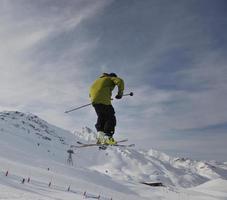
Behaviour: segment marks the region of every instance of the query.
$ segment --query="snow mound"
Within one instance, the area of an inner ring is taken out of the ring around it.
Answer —
[[[208,194],[212,196],[219,197],[222,199],[227,199],[227,180],[225,180],[220,178],[218,179],[211,180],[192,189],[193,191],[197,191],[201,193]]]
[[[225,180],[220,178],[218,179],[211,180],[207,182],[196,187],[196,188],[201,189],[213,190],[227,193],[227,180]]]
[[[79,137],[79,138],[88,142],[92,142],[96,141],[97,135],[98,134],[91,129],[87,127],[82,127],[82,132],[76,131],[74,131],[74,134]]]
[[[203,183],[207,181],[222,176],[215,172],[210,164],[200,161],[193,161],[188,159],[180,158],[173,158],[161,152],[154,150],[145,151],[133,149],[122,149],[113,147],[108,150],[107,156],[98,163],[94,163],[90,168],[98,171],[104,174],[107,170],[110,176],[118,177],[118,179],[123,180],[133,180],[139,182],[161,182],[165,185],[177,186],[184,187],[192,187]]]

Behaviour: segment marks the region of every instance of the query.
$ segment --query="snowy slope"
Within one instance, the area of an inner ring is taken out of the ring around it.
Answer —
[[[95,132],[86,127],[80,132],[71,133],[48,123],[33,114],[26,114],[19,112],[0,112],[0,198],[17,199],[50,199],[54,198],[63,199],[82,199],[85,190],[87,198],[98,198],[100,194],[100,199],[152,199],[175,199],[180,197],[180,199],[189,199],[191,195],[195,199],[220,199],[227,198],[227,182],[223,179],[227,179],[227,164],[225,163],[198,161],[182,158],[175,158],[152,149],[148,151],[131,148],[122,148],[110,147],[105,151],[101,151],[96,147],[92,147],[80,149],[74,149],[73,160],[74,166],[67,165],[67,151],[73,143],[75,145],[77,140],[84,141],[94,141],[96,136]],[[167,187],[162,187],[154,188],[147,185],[141,184],[141,182],[151,183],[156,182],[161,182]],[[32,180],[28,183],[20,184],[23,178]],[[223,187],[219,192],[219,184]],[[70,192],[66,191],[70,185]],[[4,175],[8,172],[8,176]],[[51,183],[50,187],[47,186]]]
[[[127,148],[129,149],[110,147],[106,152],[100,152],[99,155],[101,154],[101,159],[97,159],[97,156],[94,157],[94,151],[95,147],[91,148],[79,150],[79,157],[81,161],[86,154],[86,160],[83,161],[90,169],[94,169],[102,173],[105,173],[120,180],[126,181],[131,180],[138,182],[161,182],[166,185],[170,186],[191,187],[199,185],[207,181],[219,178],[227,178],[226,169],[226,164],[222,163],[218,163],[202,161],[197,161],[186,158],[177,158],[171,157],[161,152],[152,149],[148,151],[140,150],[133,148]],[[94,138],[94,132],[87,128],[83,128],[83,135],[85,139],[90,138]],[[88,132],[84,131],[84,130],[88,129]]]

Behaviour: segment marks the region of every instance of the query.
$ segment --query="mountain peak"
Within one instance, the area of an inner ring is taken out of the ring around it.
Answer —
[[[30,137],[34,136],[33,139],[43,139],[48,141],[57,140],[63,144],[65,144],[64,138],[65,137],[61,134],[56,133],[59,132],[63,131],[63,130],[52,125],[35,115],[31,113],[26,114],[18,111],[3,111],[5,112],[0,112],[0,126],[2,131],[9,132],[13,134],[19,134],[24,137],[26,136]]]

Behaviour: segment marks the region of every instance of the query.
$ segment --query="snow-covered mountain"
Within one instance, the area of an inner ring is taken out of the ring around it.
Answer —
[[[152,199],[175,199],[180,197],[180,199],[196,199],[211,198],[222,199],[227,198],[227,164],[213,161],[197,161],[186,158],[176,158],[152,149],[148,150],[140,150],[135,147],[131,148],[111,147],[104,151],[94,147],[74,149],[73,160],[73,166],[68,164],[67,161],[69,154],[67,153],[71,145],[75,145],[78,140],[85,142],[90,142],[94,141],[96,137],[96,133],[89,128],[85,127],[81,132],[77,131],[72,133],[52,125],[32,114],[26,114],[17,112],[0,112],[0,198],[5,197],[12,199],[49,199],[53,198],[64,199],[80,199],[86,191],[86,198],[94,198],[107,199]],[[148,185],[151,183],[161,183],[166,187],[152,187]],[[31,182],[24,184],[20,184],[23,179],[31,178]],[[218,191],[219,186],[223,188]],[[50,188],[47,184],[51,184]],[[70,191],[66,190],[70,187]]]

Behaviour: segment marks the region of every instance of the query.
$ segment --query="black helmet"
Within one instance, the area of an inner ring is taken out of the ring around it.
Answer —
[[[109,76],[112,77],[116,77],[118,76],[114,73],[110,73]]]
[[[109,76],[109,74],[107,73],[102,73],[102,76]]]

